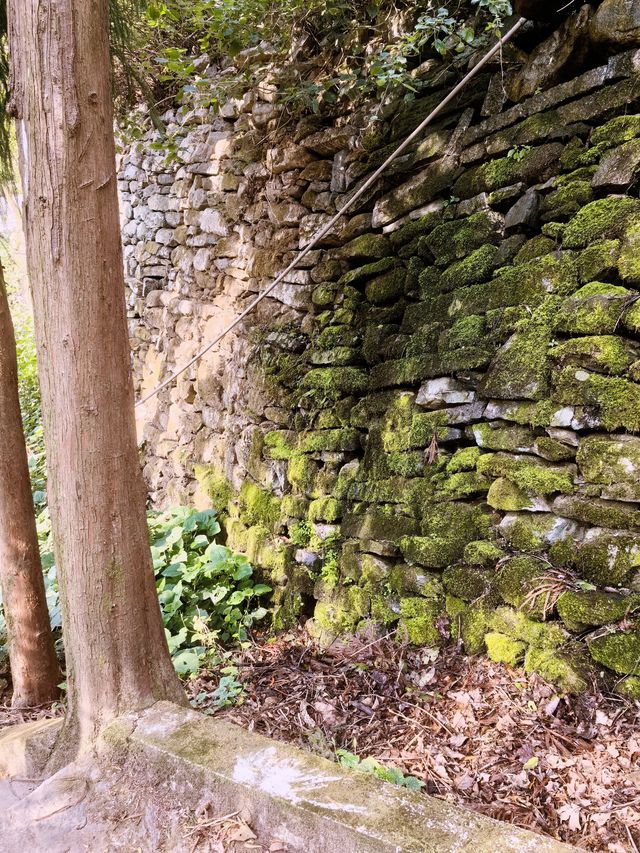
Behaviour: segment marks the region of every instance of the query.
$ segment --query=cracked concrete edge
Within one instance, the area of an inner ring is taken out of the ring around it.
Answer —
[[[129,760],[145,766],[161,780],[167,781],[184,804],[194,808],[209,799],[215,814],[248,809],[255,830],[265,837],[277,838],[287,843],[292,851],[311,853],[388,853],[406,851],[425,853],[567,853],[578,849],[422,794],[412,792],[350,770],[288,744],[277,742],[239,727],[169,703],[159,703],[147,711],[118,721],[105,734],[114,746],[127,740]]]

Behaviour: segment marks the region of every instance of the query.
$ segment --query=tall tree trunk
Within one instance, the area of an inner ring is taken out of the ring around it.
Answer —
[[[48,468],[49,496],[55,554],[59,572],[68,681],[68,709],[64,739],[79,752],[90,746],[101,728],[119,714],[144,708],[161,699],[185,701],[168,652],[152,570],[145,509],[145,492],[137,450],[117,194],[108,36],[108,0],[9,0],[9,45],[12,64],[12,107],[17,118],[25,212],[28,271],[32,287]]]
[[[9,652],[13,686],[12,706],[22,708],[48,703],[58,698],[61,678],[50,627],[39,549],[26,450],[18,394],[18,371],[14,333],[2,270],[0,265],[0,582],[9,642]]]

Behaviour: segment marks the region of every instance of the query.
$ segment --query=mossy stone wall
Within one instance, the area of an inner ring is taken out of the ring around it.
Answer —
[[[485,94],[496,90],[489,76],[481,77],[424,140],[346,217],[266,311],[248,321],[228,362],[217,365],[217,380],[196,373],[165,395],[147,421],[147,465],[168,478],[155,497],[167,500],[174,465],[186,500],[196,493],[225,512],[228,543],[246,553],[274,582],[277,627],[311,614],[310,630],[322,643],[371,623],[412,643],[435,645],[458,639],[467,651],[525,667],[576,693],[602,674],[618,689],[640,698],[640,413],[640,207],[637,179],[640,174],[640,51],[619,53],[552,88],[486,116]],[[351,115],[351,144],[329,155],[330,145],[318,146],[318,125],[301,123],[291,141],[267,152],[273,184],[267,209],[265,182],[251,194],[246,188],[257,167],[232,158],[208,170],[186,161],[166,197],[182,193],[181,222],[188,221],[199,174],[235,173],[245,193],[225,190],[226,230],[207,243],[218,266],[220,296],[241,306],[333,212],[377,163],[378,148],[419,122],[419,113],[400,105],[375,126],[377,146],[367,147],[371,132],[360,114]],[[139,378],[143,383],[155,326],[161,339],[167,327],[154,311],[167,310],[166,289],[161,296],[138,306],[135,328]],[[216,223],[201,221],[185,231],[187,248]],[[176,244],[165,266],[175,273],[186,256]],[[168,450],[171,408],[183,419]],[[268,244],[277,249],[266,267],[255,263]],[[234,148],[247,136],[246,121],[235,129]],[[205,206],[219,191],[204,183]],[[172,300],[174,333],[180,308]],[[231,379],[240,364],[242,388]],[[219,407],[218,423],[207,411]]]

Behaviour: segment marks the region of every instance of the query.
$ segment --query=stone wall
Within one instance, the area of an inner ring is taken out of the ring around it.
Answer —
[[[228,543],[247,554],[273,583],[277,627],[314,614],[310,628],[323,643],[370,622],[420,645],[460,638],[467,652],[524,665],[573,692],[604,671],[618,689],[640,697],[640,542],[640,205],[640,50],[640,28],[620,27],[618,43],[603,48],[597,23],[617,2],[605,0],[595,18],[586,6],[555,31],[534,31],[498,65],[479,77],[254,314],[169,389],[139,410],[146,474],[153,502],[212,504],[225,516]],[[180,142],[173,154],[137,148],[124,153],[120,177],[134,367],[140,396],[190,356],[250,302],[454,83],[452,74],[432,62],[419,100],[386,104],[373,122],[365,106],[327,127],[312,118],[287,126],[271,91],[250,93],[213,115],[196,110],[166,117]]]

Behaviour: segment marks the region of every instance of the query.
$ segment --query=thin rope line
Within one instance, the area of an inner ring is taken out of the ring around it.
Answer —
[[[307,245],[267,288],[263,291],[221,332],[204,346],[186,363],[135,404],[137,409],[170,385],[173,381],[197,362],[232,330],[263,300],[267,297],[332,228],[338,221],[372,185],[424,129],[456,96],[467,84],[513,36],[526,22],[526,18],[520,18],[516,24],[500,39],[454,88],[395,150],[335,215],[321,228]]]

